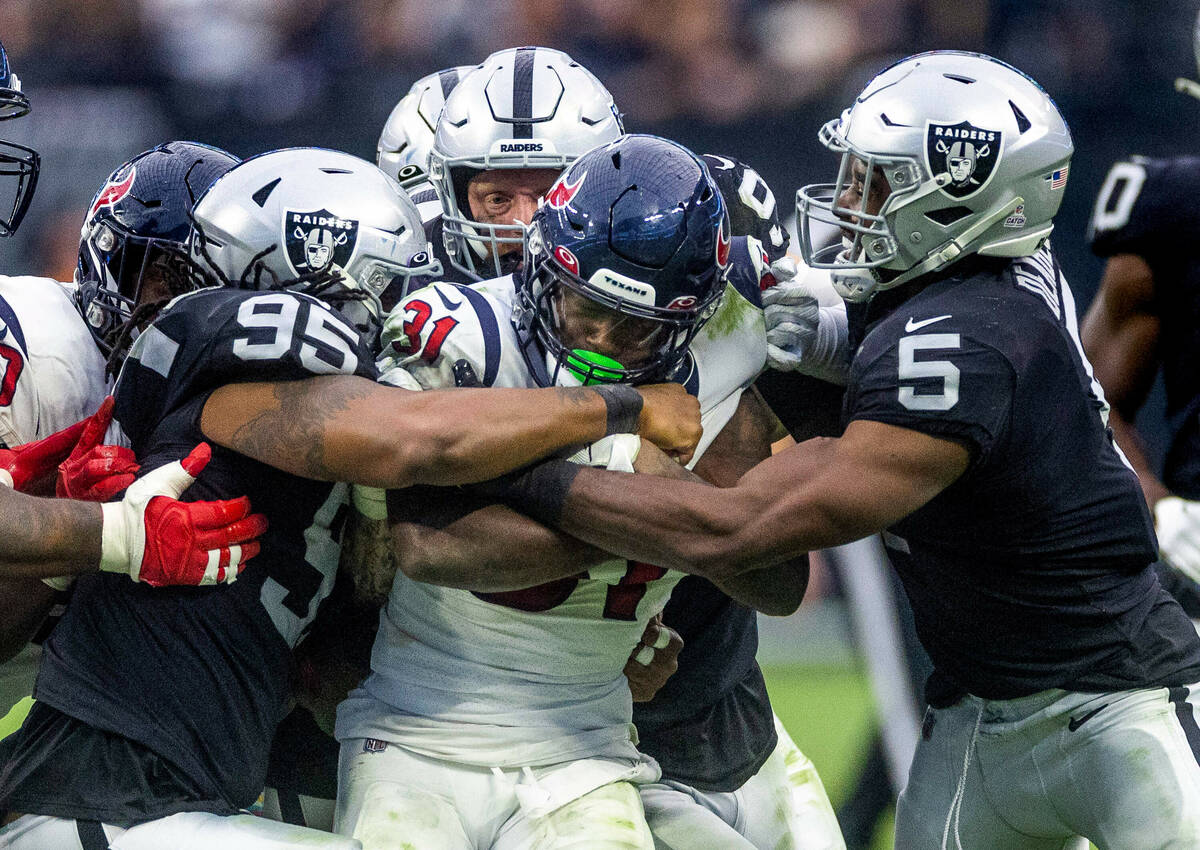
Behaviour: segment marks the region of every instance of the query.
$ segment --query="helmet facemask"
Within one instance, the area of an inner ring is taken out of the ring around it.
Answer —
[[[110,371],[115,374],[142,329],[151,322],[164,305],[176,296],[214,284],[214,280],[192,264],[184,245],[167,239],[137,236],[124,230],[112,220],[97,219],[84,226],[84,250],[76,273],[81,309],[98,347],[107,358]]]
[[[40,156],[30,147],[0,139],[0,210],[7,210],[8,214],[0,217],[0,237],[6,237],[16,231],[27,211],[35,191],[40,170]],[[28,97],[20,90],[20,83],[15,74],[9,74],[9,87],[0,88],[0,121],[21,117],[31,111]]]
[[[678,368],[696,334],[716,311],[724,288],[715,288],[713,298],[682,309],[665,308],[618,297],[595,287],[564,266],[556,254],[547,252],[536,224],[532,226],[518,295],[522,303],[517,317],[552,361],[550,381],[555,384],[564,370],[582,385],[605,383],[645,383],[668,379]],[[608,344],[609,354],[581,346],[597,327],[603,329],[600,335]],[[622,352],[637,360],[627,367],[622,359]],[[718,274],[715,266],[709,274]]]
[[[834,184],[815,184],[803,187],[797,193],[797,202],[800,244],[805,261],[811,267],[833,270],[832,284],[847,301],[866,301],[876,291],[894,286],[879,269],[904,270],[900,247],[892,225],[898,210],[940,188],[945,181],[931,178],[915,156],[872,153],[855,147],[842,133],[844,117],[827,122],[820,132],[820,141],[829,149],[841,155],[838,176]],[[840,229],[842,240],[830,245],[819,245],[814,235],[813,222]],[[842,205],[844,199],[858,199],[854,205]]]

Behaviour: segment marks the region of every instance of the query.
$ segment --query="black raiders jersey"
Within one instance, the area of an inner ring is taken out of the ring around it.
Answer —
[[[634,703],[633,720],[639,736],[638,749],[659,761],[665,779],[682,782],[703,791],[734,792],[759,770],[778,744],[773,712],[762,675],[755,658],[758,644],[757,615],[753,610],[736,602],[702,577],[686,576],[676,585],[663,612],[663,622],[678,632],[685,643],[678,658],[678,668],[650,702]]]
[[[1088,234],[1094,253],[1105,258],[1120,254],[1134,254],[1144,259],[1153,272],[1155,301],[1152,310],[1160,320],[1159,353],[1161,358],[1171,439],[1162,480],[1171,490],[1189,499],[1200,499],[1200,369],[1195,368],[1200,359],[1200,259],[1190,249],[1200,237],[1200,211],[1195,200],[1200,189],[1200,156],[1163,159],[1136,157],[1113,164],[1098,195]]]
[[[67,735],[42,728],[17,743],[4,788],[10,810],[129,823],[162,816],[180,807],[230,814],[253,803],[263,787],[272,736],[288,705],[291,653],[334,584],[346,505],[346,485],[304,480],[214,445],[212,460],[183,498],[194,500],[250,496],[254,509],[269,518],[260,553],[233,585],[201,588],[151,588],[115,574],[90,574],[77,581],[73,603],[47,642],[35,697],[61,714],[59,725],[74,724]],[[314,298],[287,291],[258,292],[217,287],[177,298],[136,341],[116,386],[116,416],[146,471],[179,458],[204,438],[198,423],[207,398],[219,387],[233,382],[297,380],[317,375],[353,374],[375,379],[373,356],[342,317]],[[154,784],[146,775],[160,768],[167,774],[185,776],[195,798],[187,801],[144,799]],[[99,748],[93,738],[127,738],[137,756],[91,758]],[[70,763],[79,783],[55,786],[45,765]]]
[[[1149,566],[1157,554],[1151,519],[1134,474],[1116,448],[1105,422],[1107,408],[1079,344],[1074,301],[1047,244],[1033,256],[1012,260],[972,258],[940,276],[908,285],[909,297],[871,323],[853,361],[844,409],[845,421],[873,420],[956,441],[971,449],[971,465],[955,483],[882,535],[912,603],[918,632],[936,667],[930,690],[968,691],[984,698],[1013,698],[1054,687],[1091,691],[1194,682],[1200,675],[1200,640],[1180,607],[1162,590]]]

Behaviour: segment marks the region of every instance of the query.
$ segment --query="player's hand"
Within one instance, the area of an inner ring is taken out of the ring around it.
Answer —
[[[687,393],[682,384],[666,383],[636,387],[643,398],[643,407],[639,418],[638,433],[643,437],[683,463],[690,460],[701,437],[700,406],[697,398]]]
[[[683,641],[679,634],[663,624],[660,614],[652,618],[645,630],[638,645],[630,656],[623,671],[628,681],[634,702],[648,702],[678,669],[678,656],[683,647]]]
[[[257,538],[265,532],[268,523],[262,514],[251,514],[247,497],[229,500],[186,503],[176,500],[194,481],[211,457],[211,448],[202,442],[185,459],[157,468],[132,484],[121,501],[102,505],[103,514],[101,570],[128,574],[134,579],[154,586],[175,585],[204,585],[233,582],[247,561],[259,552]]]
[[[133,483],[140,467],[132,451],[126,447],[101,444],[111,422],[114,399],[109,395],[94,415],[84,421],[85,427],[69,456],[58,467],[56,495],[61,498],[103,502],[110,500]]]
[[[0,484],[24,492],[30,485],[53,473],[58,464],[67,456],[83,432],[89,420],[85,419],[63,430],[39,440],[9,449],[0,449]]]
[[[851,356],[849,349],[847,316],[844,304],[838,303],[831,306],[822,306],[817,286],[809,279],[803,277],[781,282],[764,290],[762,294],[766,327],[768,368],[782,371],[795,371],[823,380],[842,385],[846,384]]]
[[[1154,506],[1154,518],[1160,557],[1193,581],[1200,582],[1200,502],[1187,500],[1173,495],[1157,500]]]

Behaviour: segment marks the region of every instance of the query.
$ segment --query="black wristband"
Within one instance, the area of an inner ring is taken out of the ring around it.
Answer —
[[[561,519],[569,489],[581,466],[565,460],[553,459],[509,473],[493,480],[464,486],[463,490],[474,495],[502,501],[517,510],[549,526],[557,526]]]
[[[627,384],[607,384],[587,387],[601,395],[605,402],[607,409],[606,436],[621,433],[637,433],[639,420],[643,405],[643,397],[635,388]]]

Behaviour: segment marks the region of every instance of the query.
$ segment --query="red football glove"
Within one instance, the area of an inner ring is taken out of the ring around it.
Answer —
[[[81,436],[89,420],[85,419],[63,430],[50,435],[40,440],[9,449],[0,449],[0,483],[23,492],[29,485],[52,473],[59,463],[63,461]]]
[[[251,513],[249,500],[245,497],[229,500],[185,503],[175,500],[190,486],[211,457],[211,448],[202,442],[185,458],[154,470],[131,484],[121,501],[102,505],[103,514],[101,570],[124,573],[151,586],[232,583],[250,558],[254,557],[260,549],[257,539],[268,528],[265,516]]]
[[[57,497],[102,502],[108,501],[132,484],[140,467],[133,452],[126,447],[101,444],[112,418],[113,396],[108,396],[94,415],[85,420],[86,426],[70,454],[58,467],[56,493]]]

